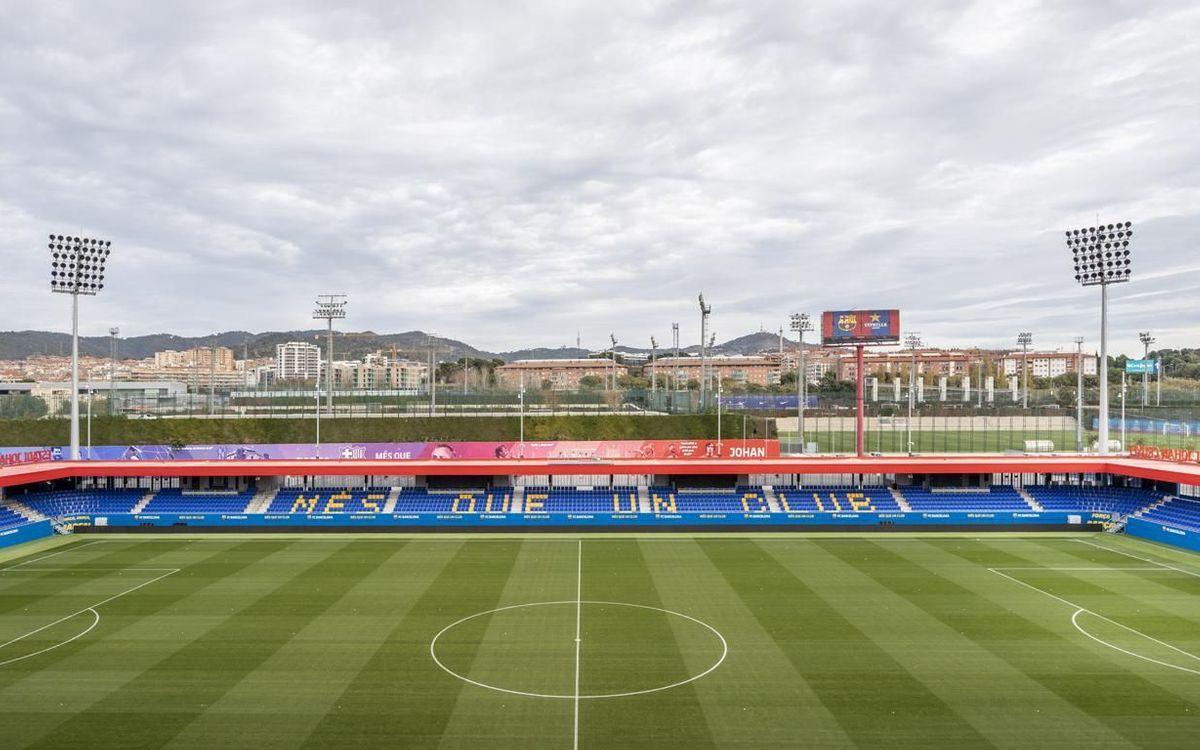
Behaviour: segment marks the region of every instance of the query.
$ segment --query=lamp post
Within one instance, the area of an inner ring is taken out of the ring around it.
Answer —
[[[1108,286],[1115,283],[1128,282],[1131,276],[1131,254],[1132,222],[1127,221],[1066,231],[1066,242],[1073,255],[1074,275],[1076,281],[1084,287],[1101,286],[1101,326],[1099,372],[1100,389],[1099,398],[1099,447],[1101,455],[1108,455],[1109,425],[1107,339],[1107,314]]]
[[[1149,361],[1149,348],[1151,344],[1155,343],[1156,339],[1150,332],[1139,332],[1139,339],[1144,348],[1143,362]],[[1143,364],[1142,403],[1143,408],[1148,406],[1148,396],[1149,372]]]
[[[699,293],[699,307],[701,316],[700,357],[700,410],[705,411],[707,403],[707,355],[706,348],[708,319],[712,310],[711,305],[706,305],[703,294]]]
[[[326,384],[327,390],[326,403],[327,409],[331,416],[333,412],[333,388],[334,384],[333,371],[333,321],[345,319],[346,315],[347,295],[343,294],[319,294],[313,314],[313,319],[327,320],[327,363]]]
[[[917,350],[921,347],[922,343],[918,332],[911,332],[906,336],[905,343],[911,354],[908,401],[908,410],[906,424],[906,439],[909,455],[913,454],[913,437],[912,424],[915,399],[916,367]]]
[[[611,388],[614,392],[617,390],[617,367],[616,350],[617,340],[614,333],[610,333],[611,349],[610,348],[611,364],[611,379],[612,383]]]
[[[1020,332],[1017,337],[1017,343],[1022,349],[1022,388],[1023,392],[1022,401],[1022,409],[1028,409],[1028,397],[1029,393],[1028,380],[1028,355],[1029,347],[1032,342],[1032,333],[1028,332]]]
[[[1084,337],[1075,337],[1074,342],[1077,347],[1076,361],[1077,381],[1076,428],[1076,452],[1083,452],[1083,387],[1084,383],[1082,363],[1083,359],[1082,350],[1082,346],[1084,341]]]
[[[652,335],[650,338],[652,354],[651,355],[651,382],[652,392],[656,397],[657,391],[657,339]]]
[[[673,351],[673,364],[671,380],[673,391],[678,391],[679,369],[679,323],[672,323]],[[674,406],[674,395],[672,395],[672,406]]]
[[[111,241],[59,235],[49,235],[49,248],[51,255],[51,292],[69,294],[72,298],[72,328],[70,450],[70,460],[79,460],[79,362],[78,339],[79,295],[97,295],[104,287],[104,276],[106,264],[111,251]]]
[[[797,414],[798,422],[797,429],[801,453],[806,452],[805,417],[807,377],[804,343],[804,333],[813,330],[813,325],[807,313],[794,313],[790,316],[791,330],[798,335],[797,390],[798,403],[797,408]]]
[[[110,344],[110,362],[109,385],[109,394],[108,413],[111,417],[115,412],[115,371],[117,356],[117,337],[119,334],[119,328],[114,326],[109,328]]]

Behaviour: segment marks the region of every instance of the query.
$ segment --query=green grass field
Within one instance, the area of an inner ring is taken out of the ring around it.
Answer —
[[[7,554],[0,578],[0,748],[526,747],[571,748],[834,746],[1072,747],[1196,747],[1200,727],[1200,557],[1114,536],[893,536],[422,537],[330,536],[84,537]]]

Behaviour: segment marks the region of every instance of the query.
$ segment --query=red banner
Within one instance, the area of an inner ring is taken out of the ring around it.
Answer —
[[[1135,444],[1130,447],[1130,456],[1136,458],[1166,461],[1183,464],[1200,464],[1200,451],[1193,449],[1179,449]]]

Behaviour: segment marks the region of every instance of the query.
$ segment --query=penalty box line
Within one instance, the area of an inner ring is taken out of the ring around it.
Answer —
[[[104,540],[96,540],[0,569],[0,573],[99,571],[122,572],[155,572],[159,575],[78,610],[0,644],[0,650],[19,642],[80,615],[90,612],[93,616],[93,622],[84,630],[68,639],[35,652],[6,660],[0,661],[0,667],[39,655],[58,648],[82,637],[93,630],[100,623],[101,617],[98,608],[180,572],[183,568],[148,567],[49,566],[27,567],[37,562],[71,551],[76,551]]]
[[[1103,640],[1090,633],[1078,623],[1079,614],[1089,614],[1127,631],[1143,637],[1181,655],[1200,662],[1200,657],[1106,616],[1004,572],[1006,570],[1038,570],[1050,572],[1064,572],[1077,571],[1100,572],[1155,571],[1168,570],[1190,574],[1190,571],[1182,570],[1134,555],[1127,555],[1153,564],[1155,567],[1089,567],[1019,566],[987,567],[988,571],[1024,587],[1044,595],[1075,609],[1071,617],[1071,623],[1077,631],[1093,641],[1124,654],[1175,670],[1200,675],[1200,670],[1166,662],[1131,651]],[[1098,548],[1113,552],[1120,552],[1104,546],[1092,544]]]

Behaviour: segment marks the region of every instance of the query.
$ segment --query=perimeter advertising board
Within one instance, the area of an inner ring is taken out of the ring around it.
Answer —
[[[825,311],[822,316],[822,340],[825,345],[853,345],[892,344],[900,342],[900,311],[893,309],[870,309],[866,310]]]
[[[281,459],[386,460],[530,459],[588,460],[631,459],[775,458],[779,456],[779,443],[773,440],[747,440],[684,439],[666,440],[459,442],[281,444],[241,444],[169,446],[161,445],[101,446],[81,447],[80,454],[84,460],[175,460],[238,461]],[[28,447],[24,448],[0,448],[0,466],[65,460],[67,453],[63,447]]]

